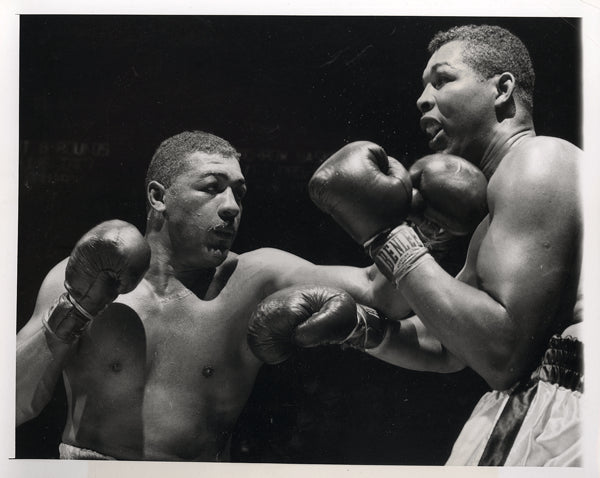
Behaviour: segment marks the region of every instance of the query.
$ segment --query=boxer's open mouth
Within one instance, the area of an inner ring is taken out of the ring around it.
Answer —
[[[422,130],[427,136],[429,140],[428,144],[429,148],[435,151],[439,150],[444,149],[446,145],[446,141],[444,139],[444,130],[442,125],[439,121],[432,117],[425,116],[420,119],[420,126]]]
[[[442,130],[442,129],[441,125],[437,124],[431,124],[426,130],[426,134],[429,136],[430,140],[435,138]]]
[[[422,117],[420,121],[420,126],[423,132],[425,132],[429,139],[432,140],[443,130],[441,123],[435,119],[431,117]]]

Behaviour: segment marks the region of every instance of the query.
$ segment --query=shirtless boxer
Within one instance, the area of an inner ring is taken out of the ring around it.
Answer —
[[[455,279],[434,262],[413,230],[404,224],[378,221],[379,212],[385,205],[382,196],[362,173],[333,174],[349,163],[369,162],[371,151],[344,148],[322,165],[311,181],[312,196],[319,206],[333,216],[359,242],[398,291],[398,302],[406,300],[418,317],[406,320],[424,335],[436,338],[457,360],[478,372],[494,390],[482,397],[455,444],[448,464],[581,466],[580,398],[583,386],[580,299],[578,291],[581,265],[582,220],[578,181],[582,150],[559,138],[536,136],[532,119],[534,74],[529,55],[521,41],[501,27],[465,26],[438,33],[429,44],[430,57],[423,74],[424,90],[416,103],[421,115],[421,125],[434,152],[457,154],[481,169],[489,180],[487,195],[489,214],[477,228],[470,243],[464,268]],[[400,334],[392,327],[381,344],[369,351],[372,355],[408,368],[419,368],[420,359],[411,355],[411,348]],[[355,212],[348,206],[361,199],[361,208]]]
[[[328,284],[347,290],[359,301],[373,305],[375,300],[369,294],[374,268],[322,267],[276,249],[262,249],[239,255],[230,251],[239,225],[246,186],[239,164],[239,154],[228,142],[205,132],[184,132],[161,143],[147,171],[146,190],[148,213],[144,238],[133,226],[122,221],[109,221],[93,228],[77,243],[70,256],[51,270],[41,286],[32,319],[17,333],[17,425],[35,417],[49,401],[58,378],[63,373],[68,402],[68,414],[60,448],[61,458],[148,460],[228,460],[228,444],[232,429],[251,391],[261,361],[249,350],[246,339],[248,318],[261,300],[275,291],[298,284]],[[390,159],[390,175],[383,175],[391,195],[411,195],[410,180],[406,169]],[[405,214],[406,203],[400,197],[387,210],[391,218]],[[354,322],[337,331],[341,342],[355,326]],[[393,292],[392,286],[379,279],[379,288]],[[354,340],[360,343],[360,333],[354,333]]]

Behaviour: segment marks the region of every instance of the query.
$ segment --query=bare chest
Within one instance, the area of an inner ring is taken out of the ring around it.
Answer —
[[[250,352],[246,342],[247,321],[258,300],[252,293],[242,293],[231,296],[227,294],[212,301],[203,301],[190,294],[169,302],[152,301],[134,294],[122,297],[94,320],[80,341],[76,352],[66,369],[65,380],[71,408],[73,442],[95,447],[122,456],[186,457],[193,459],[206,453],[213,456],[219,450],[251,391],[260,363]],[[134,450],[126,453],[121,450]]]
[[[252,297],[241,295],[234,300],[229,297],[220,297],[212,301],[203,301],[191,294],[168,301],[148,301],[147,297],[131,295],[113,304],[93,322],[82,339],[74,363],[73,371],[78,370],[84,378],[103,380],[117,379],[122,375],[127,375],[132,379],[142,376],[147,386],[156,380],[162,385],[185,384],[186,388],[192,389],[203,384],[206,379],[212,379],[231,371],[254,365],[246,343],[247,321],[257,301]]]

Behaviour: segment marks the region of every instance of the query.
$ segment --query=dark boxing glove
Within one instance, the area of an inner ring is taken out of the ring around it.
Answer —
[[[413,196],[411,212],[409,218],[427,235],[431,235],[437,229],[441,228],[454,236],[461,236],[471,233],[483,219],[487,213],[487,182],[485,176],[477,167],[460,157],[447,154],[439,153],[426,156],[418,160],[410,167],[409,172],[413,187]]]
[[[117,296],[131,291],[139,284],[148,268],[150,260],[150,249],[145,239],[133,225],[118,219],[104,222],[90,230],[76,244],[69,258],[65,273],[65,287],[67,292],[61,296],[48,313],[44,321],[46,328],[52,335],[65,342],[70,342],[76,339],[91,320],[105,309]]]
[[[382,147],[370,142],[362,141],[348,144],[333,155],[318,168],[309,182],[309,194],[314,203],[326,213],[331,215],[342,228],[357,242],[362,245],[379,233],[392,228],[404,221],[410,210],[412,187],[408,171],[395,159],[387,156]]]
[[[384,319],[380,319],[376,311],[356,304],[352,297],[344,291],[323,286],[308,286],[297,288],[287,288],[270,295],[260,303],[250,319],[247,338],[250,349],[262,361],[269,364],[276,364],[287,360],[295,351],[297,347],[311,347],[330,344],[345,344],[361,349],[375,347],[382,341],[385,334]]]
[[[414,231],[406,225],[401,225],[389,233],[380,235],[365,245],[366,250],[382,272],[396,287],[402,278],[422,262],[431,258],[427,251],[437,257],[447,249],[453,238],[471,233],[477,226],[487,213],[487,182],[482,172],[472,164],[459,157],[446,154],[433,154],[420,159],[409,169],[413,190],[412,204],[409,219],[414,225]]]

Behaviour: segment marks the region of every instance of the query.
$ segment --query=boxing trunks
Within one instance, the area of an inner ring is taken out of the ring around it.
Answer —
[[[59,449],[59,455],[60,459],[75,460],[116,460],[116,458],[104,455],[93,450],[78,447],[60,442]],[[226,448],[217,454],[215,461],[219,462],[230,461],[229,440]]]
[[[115,460],[115,458],[108,456],[102,454],[95,451],[70,445],[64,443],[60,443],[59,448],[59,453],[60,459],[81,460]]]
[[[480,400],[462,430],[452,450],[446,465],[515,466],[582,466],[582,440],[580,400],[583,389],[583,344],[575,338],[556,336],[552,337],[540,365],[529,378],[518,383],[507,391],[492,391],[485,394]]]

